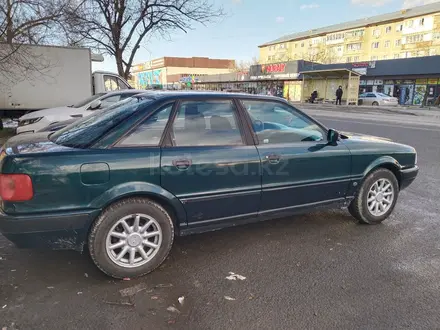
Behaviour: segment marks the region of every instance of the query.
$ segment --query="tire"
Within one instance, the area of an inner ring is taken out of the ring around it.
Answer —
[[[378,224],[387,219],[392,212],[397,202],[399,191],[399,185],[396,177],[390,170],[383,168],[379,168],[368,175],[363,182],[354,199],[350,204],[348,208],[351,215],[361,223],[366,224]],[[382,190],[390,185],[390,187],[380,195],[380,185],[373,188],[374,184],[382,182]],[[374,211],[378,203],[378,212]],[[385,205],[382,210],[380,204]],[[374,198],[373,202],[368,200],[370,200]],[[373,207],[373,211],[369,209]],[[373,189],[377,192],[371,190]]]
[[[134,197],[118,201],[108,207],[102,212],[93,225],[88,238],[88,247],[92,260],[101,271],[114,278],[133,278],[148,274],[162,264],[168,255],[172,246],[174,237],[174,225],[170,216],[160,204],[146,198]],[[117,261],[119,254],[123,255]],[[121,247],[113,248],[119,244]],[[158,246],[153,249],[153,245]]]
[[[379,103],[375,101],[371,104],[374,106],[379,106]]]

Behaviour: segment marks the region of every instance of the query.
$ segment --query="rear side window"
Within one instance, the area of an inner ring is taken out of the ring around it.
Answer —
[[[204,100],[202,101],[183,101],[180,105],[176,117],[172,126],[171,135],[174,146],[201,146],[242,145],[243,141],[238,122],[237,112],[233,102],[230,100]]]
[[[85,148],[96,141],[119,124],[141,109],[143,109],[153,102],[152,99],[144,97],[132,97],[105,110],[95,111],[93,114],[73,123],[65,128],[50,135],[50,140],[55,143],[61,145],[76,148]]]
[[[173,103],[163,107],[139,125],[120,142],[117,146],[156,146],[159,144],[167,123],[173,107]]]

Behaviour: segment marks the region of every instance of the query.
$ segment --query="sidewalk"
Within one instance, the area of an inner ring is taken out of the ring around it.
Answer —
[[[303,109],[331,111],[338,111],[342,112],[345,111],[349,112],[370,113],[381,113],[396,114],[414,116],[423,116],[432,117],[440,119],[440,107],[429,107],[421,108],[417,106],[368,106],[342,105],[338,106],[333,104],[320,104],[300,103],[295,104],[300,108]]]

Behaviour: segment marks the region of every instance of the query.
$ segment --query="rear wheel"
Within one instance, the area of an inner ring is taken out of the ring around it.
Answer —
[[[352,216],[354,217],[362,223],[369,224],[376,224],[380,223],[389,217],[393,210],[397,201],[399,190],[398,182],[394,174],[388,169],[381,168],[376,170],[367,176],[354,199],[350,204],[348,209]]]
[[[144,275],[152,271],[160,265],[168,255],[172,245],[174,236],[174,226],[171,218],[161,205],[148,199],[136,197],[116,202],[103,211],[94,224],[89,236],[88,245],[91,257],[99,269],[108,275],[116,278],[135,277]]]
[[[375,101],[371,104],[374,106],[379,106],[379,103],[376,101]]]

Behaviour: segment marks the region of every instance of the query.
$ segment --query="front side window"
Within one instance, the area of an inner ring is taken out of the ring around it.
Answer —
[[[316,141],[322,141],[324,138],[324,132],[321,127],[288,105],[283,103],[257,100],[241,100],[242,104],[247,111],[251,119],[253,128],[257,136],[259,144],[295,143],[299,142]]]
[[[104,83],[105,91],[110,91],[119,90],[118,81],[117,83],[117,78],[109,75],[104,75]]]
[[[172,103],[161,108],[154,114],[148,118],[140,124],[131,132],[118,144],[121,146],[157,146],[160,142],[162,135],[164,131],[174,104]]]
[[[243,145],[243,139],[238,124],[238,119],[236,109],[232,100],[205,100],[201,101],[183,101],[180,105],[176,116],[172,126],[171,135],[174,146],[213,146],[236,145]]]

